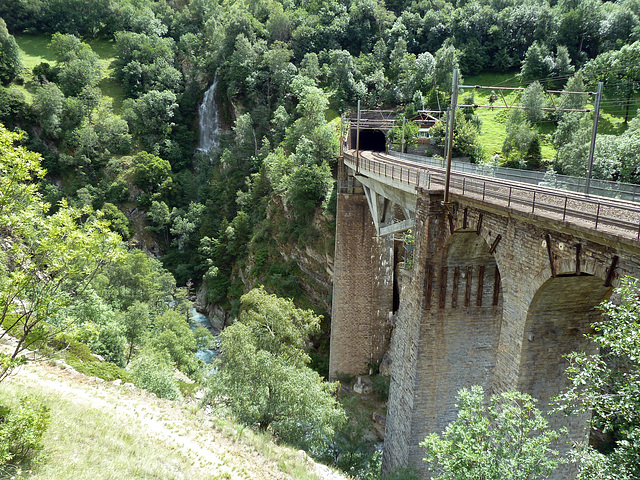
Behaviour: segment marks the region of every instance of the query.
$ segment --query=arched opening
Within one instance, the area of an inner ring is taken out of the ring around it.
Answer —
[[[434,422],[428,426],[428,431],[438,431],[455,418],[455,399],[460,389],[478,384],[488,391],[492,383],[496,363],[502,316],[502,289],[496,260],[485,240],[474,231],[459,231],[452,234],[442,264],[426,264],[426,295],[429,309],[428,322],[429,347],[425,355],[429,357],[423,367],[424,385],[428,385],[429,395],[428,415]]]
[[[364,150],[380,152],[386,151],[386,137],[384,132],[380,130],[361,129],[360,134],[359,149]],[[357,129],[351,129],[350,136],[350,149],[356,149],[357,137]]]
[[[600,311],[595,307],[608,297],[612,289],[603,285],[605,281],[593,275],[560,275],[550,279],[539,288],[529,306],[523,337],[518,389],[539,400],[538,407],[546,413],[552,409],[551,398],[569,387],[565,372],[568,362],[565,355],[575,351],[594,352],[596,347],[584,336],[591,330],[591,324],[600,318]],[[556,414],[551,417],[550,424],[554,429],[564,425],[568,428],[570,442],[584,441],[588,433],[590,413],[579,414],[566,417]],[[557,478],[570,478],[575,474],[569,466],[564,466],[555,474]],[[568,448],[566,439],[556,446],[563,453]]]

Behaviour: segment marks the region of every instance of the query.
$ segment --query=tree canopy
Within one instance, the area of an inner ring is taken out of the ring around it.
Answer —
[[[217,370],[212,377],[207,402],[226,404],[241,422],[272,432],[277,436],[292,444],[307,448],[318,449],[331,439],[335,430],[344,419],[344,413],[334,397],[337,385],[324,382],[318,374],[307,366],[310,360],[306,350],[306,343],[310,334],[318,328],[320,319],[310,311],[296,308],[291,301],[267,294],[262,287],[246,293],[241,300],[241,310],[237,322],[223,330],[220,336],[221,355],[216,361]]]
[[[572,386],[560,397],[562,408],[568,412],[589,410],[593,412],[592,424],[594,428],[609,435],[609,442],[598,445],[605,454],[590,447],[578,451],[577,455],[580,462],[579,480],[608,478],[618,480],[640,477],[640,340],[638,336],[640,329],[640,281],[627,277],[616,291],[616,298],[601,304],[602,319],[592,325],[595,332],[588,337],[600,348],[597,354],[589,355],[579,352],[572,353],[569,357],[571,363],[567,371]]]
[[[558,464],[558,453],[551,448],[551,443],[559,438],[559,433],[548,428],[548,421],[535,406],[535,400],[523,393],[511,391],[498,395],[492,395],[487,406],[482,388],[477,386],[470,389],[461,389],[458,395],[458,417],[446,427],[441,435],[431,434],[419,445],[426,450],[425,461],[436,480],[527,480],[545,478],[554,471]]]

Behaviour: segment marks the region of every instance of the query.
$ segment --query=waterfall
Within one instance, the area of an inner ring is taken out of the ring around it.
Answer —
[[[217,72],[211,86],[206,92],[202,102],[199,107],[199,143],[197,151],[203,153],[207,153],[218,146],[220,130],[218,109],[216,100],[217,86]]]

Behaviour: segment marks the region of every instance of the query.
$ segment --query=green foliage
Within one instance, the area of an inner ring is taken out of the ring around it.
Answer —
[[[77,96],[86,88],[95,87],[98,83],[102,76],[102,72],[98,56],[91,48],[88,44],[82,42],[74,35],[55,33],[52,37],[50,48],[54,53],[58,62],[56,80],[63,92],[67,96]]]
[[[5,21],[0,17],[0,83],[3,85],[7,85],[21,72],[22,66],[20,58],[20,54],[18,46],[13,36],[9,34]]]
[[[356,396],[343,399],[342,404],[349,419],[341,425],[320,456],[321,460],[338,468],[353,478],[364,479],[378,479],[381,466],[381,454],[375,450],[373,443],[367,439],[367,428],[370,424],[369,414],[357,404]]]
[[[26,101],[26,98],[22,90],[15,87],[3,88],[5,87],[0,87],[0,122],[10,128],[24,121],[31,112],[30,108]]]
[[[295,218],[299,221],[309,222],[317,207],[326,199],[332,184],[331,170],[326,162],[320,165],[300,166],[295,170],[291,176],[289,185],[287,202],[290,207]]]
[[[436,480],[476,480],[481,478],[488,480],[523,480],[544,478],[556,469],[559,461],[557,452],[550,448],[550,443],[558,439],[559,433],[548,428],[548,422],[535,406],[535,401],[529,395],[514,391],[492,396],[486,405],[482,387],[474,386],[471,390],[463,389],[458,393],[458,417],[446,427],[442,434],[431,434],[419,445],[426,450],[425,461]]]
[[[522,94],[522,103],[525,112],[526,118],[531,124],[535,124],[543,120],[545,116],[545,112],[541,109],[545,106],[545,94],[544,90],[539,82],[535,81],[525,88]]]
[[[617,96],[622,96],[625,100],[626,105],[625,118],[625,124],[629,119],[632,96],[640,91],[640,39],[634,43],[622,46],[619,50],[604,52],[594,59],[588,62],[584,67],[585,76],[605,83],[605,91],[614,93]]]
[[[160,153],[159,150],[160,144],[166,141],[171,133],[175,124],[173,120],[178,107],[176,94],[169,90],[151,90],[138,98],[124,100],[122,108],[123,116],[128,123],[131,131],[138,136],[144,148],[156,154]]]
[[[402,468],[399,468],[381,476],[379,480],[418,480],[421,478],[420,473],[415,467],[406,467]]]
[[[109,222],[110,228],[121,236],[125,240],[129,238],[131,234],[129,229],[130,227],[130,223],[126,216],[114,205],[110,203],[106,203],[101,207],[102,218]]]
[[[121,367],[125,367],[125,353],[126,341],[121,324],[114,319],[101,326],[97,336],[90,344],[92,352],[102,356],[107,362],[111,362]]]
[[[393,144],[399,148],[404,140],[404,146],[411,146],[417,144],[417,136],[419,128],[416,122],[409,120],[404,123],[404,127],[399,120],[390,133]]]
[[[373,385],[373,390],[377,395],[380,400],[384,402],[388,401],[390,385],[390,378],[379,374],[375,374],[371,378]]]
[[[58,86],[53,83],[48,83],[37,89],[33,99],[33,109],[45,134],[53,138],[58,138],[61,133],[61,126],[64,103],[64,95]]]
[[[0,473],[7,473],[7,467],[18,465],[31,459],[37,452],[43,448],[42,437],[50,422],[50,413],[48,407],[36,404],[34,400],[27,398],[21,398],[17,405],[7,406],[0,405]]]
[[[296,309],[291,301],[269,295],[262,289],[254,289],[242,297],[241,312],[237,322],[223,330],[219,337],[222,354],[214,361],[218,369],[212,377],[207,401],[211,403],[218,402],[226,404],[241,422],[264,430],[268,429],[284,441],[305,448],[321,448],[344,418],[344,413],[338,406],[334,397],[337,385],[324,382],[317,373],[308,368],[309,357],[305,351],[305,342],[311,332],[318,328],[319,320],[312,312]]]
[[[116,235],[110,233],[106,225],[95,220],[82,221],[83,212],[72,208],[63,203],[55,213],[47,216],[48,206],[43,203],[35,185],[30,181],[43,175],[39,156],[13,144],[20,138],[0,128],[0,170],[7,174],[0,176],[0,226],[7,241],[0,247],[0,319],[3,323],[7,316],[13,314],[15,321],[0,336],[8,334],[20,339],[10,358],[16,358],[21,351],[44,339],[53,337],[75,323],[75,317],[67,315],[81,300],[93,278],[108,262],[118,260],[120,242]],[[11,368],[4,365],[0,372],[0,380],[10,373]],[[20,308],[16,309],[16,301],[20,302]]]
[[[507,166],[514,168],[523,168],[536,169],[540,166],[541,160],[541,156],[539,139],[537,131],[532,127],[528,119],[525,111],[517,109],[511,111],[507,121],[506,129],[507,133],[502,149],[505,156]]]
[[[454,46],[450,43],[447,43],[435,52],[435,64],[434,81],[441,92],[452,92],[453,70],[458,68],[458,55]],[[459,75],[458,80],[459,85],[463,83],[462,75]]]
[[[171,171],[171,166],[169,162],[155,155],[143,151],[136,154],[133,159],[134,173],[134,179],[137,185],[146,191],[151,193],[161,191],[169,178]]]
[[[522,77],[528,80],[535,79],[541,79],[550,76],[554,66],[553,58],[549,54],[545,46],[539,42],[534,42],[528,49],[522,64],[521,73]]]
[[[134,359],[129,368],[134,384],[140,388],[146,389],[161,398],[166,398],[170,400],[182,400],[183,398],[178,383],[173,374],[173,370],[171,366],[171,362],[166,353],[146,350]]]
[[[80,362],[68,361],[69,365],[73,367],[77,371],[85,375],[100,378],[106,381],[111,382],[120,379],[125,383],[127,382],[131,382],[131,374],[115,363],[95,361],[91,362]]]
[[[579,476],[581,480],[605,478],[618,479],[637,478],[640,474],[640,342],[638,335],[640,328],[640,281],[627,277],[616,291],[617,300],[604,302],[600,308],[603,313],[602,319],[593,324],[594,332],[588,336],[598,347],[598,353],[592,355],[576,352],[569,355],[570,365],[567,371],[571,386],[560,398],[564,411],[592,411],[594,426],[614,436],[612,444],[603,446],[611,451],[605,455],[585,446],[577,451],[581,472]]]
[[[148,304],[135,300],[133,304],[129,306],[124,315],[124,335],[129,345],[127,359],[127,364],[131,361],[133,354],[135,348],[141,344],[142,340],[147,333],[150,326],[150,314]]]
[[[115,35],[116,45],[116,58],[115,67],[116,75],[129,95],[129,96],[136,97],[154,90],[159,91],[167,90],[177,93],[182,85],[182,74],[174,67],[175,59],[175,43],[172,39],[153,34],[139,33],[131,31],[120,31]]]
[[[70,335],[66,334],[61,334],[47,342],[47,346],[51,347],[56,352],[62,352],[68,360],[78,362],[92,362],[96,361],[87,345],[78,341],[77,339]]]
[[[163,269],[159,261],[150,258],[143,252],[135,250],[123,254],[119,262],[111,264],[98,275],[93,282],[93,286],[97,293],[111,305],[120,310],[126,310],[137,301],[148,304],[153,308],[161,309],[171,299],[175,288],[175,280],[171,274]]]
[[[465,114],[462,109],[456,108],[456,114],[453,138],[453,156],[465,156],[470,158],[472,162],[480,163],[484,156],[484,152],[478,138],[478,128],[473,122],[467,119]],[[445,128],[444,122],[437,122],[430,130],[430,135],[434,137],[439,137],[444,138]]]
[[[147,339],[146,346],[158,352],[163,352],[173,365],[187,374],[192,376],[197,373],[201,365],[200,361],[195,357],[196,347],[196,341],[193,332],[190,328],[186,318],[175,311],[168,309],[161,315],[154,319],[149,338]]]
[[[629,128],[621,135],[598,135],[596,139],[592,176],[599,179],[629,182],[637,182],[640,178],[640,172],[638,168],[638,162],[640,158],[638,147],[640,143],[640,115],[629,122]],[[558,149],[556,164],[557,169],[560,173],[579,176],[584,176],[586,172],[588,155],[591,141],[592,118],[590,114],[581,115],[576,113],[571,113],[563,116],[554,135],[554,141]]]

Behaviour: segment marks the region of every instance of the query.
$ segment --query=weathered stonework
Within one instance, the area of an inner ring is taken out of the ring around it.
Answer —
[[[334,379],[341,374],[353,374],[368,373],[369,363],[379,361],[387,350],[390,338],[393,301],[393,237],[377,237],[365,195],[361,193],[339,193],[337,201],[336,234],[333,292],[329,376]]]
[[[517,388],[537,398],[542,409],[547,411],[549,399],[566,387],[564,353],[590,348],[583,335],[598,316],[594,307],[606,298],[623,275],[640,275],[640,248],[638,243],[578,226],[549,220],[453,195],[453,206],[443,207],[441,192],[419,190],[416,208],[414,266],[412,271],[400,273],[400,304],[393,336],[391,382],[383,461],[384,471],[410,464],[421,466],[424,454],[418,445],[428,433],[441,431],[456,416],[455,399],[459,388],[480,385],[490,394]],[[585,439],[588,416],[571,418],[551,417],[551,428],[568,424],[570,440]],[[571,466],[564,466],[553,478],[571,478],[576,475]]]

